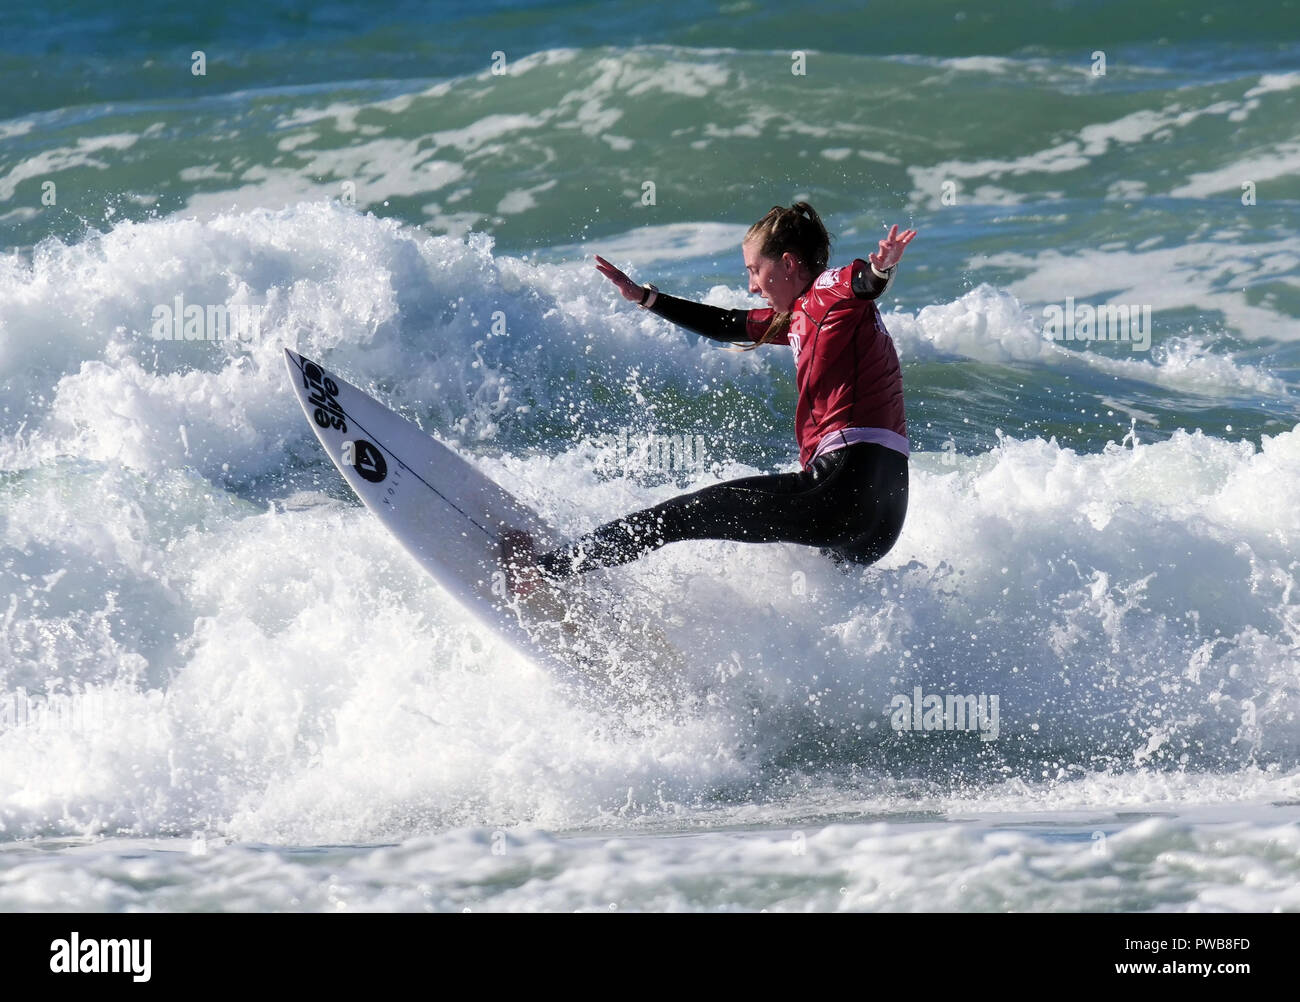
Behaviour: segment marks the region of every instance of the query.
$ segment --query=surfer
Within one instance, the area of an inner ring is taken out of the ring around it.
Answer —
[[[795,421],[802,471],[749,477],[716,484],[613,520],[556,549],[538,554],[528,533],[508,531],[501,536],[501,556],[513,593],[529,596],[542,579],[558,579],[599,567],[626,563],[671,542],[703,538],[753,542],[790,542],[815,546],[837,561],[870,564],[888,552],[899,536],[907,510],[909,442],[907,438],[900,368],[895,349],[874,302],[891,285],[898,262],[917,231],[892,228],[875,253],[828,271],[830,237],[813,206],[801,201],[787,207],[775,206],[748,230],[741,245],[751,293],[763,295],[767,308],[729,310],[668,296],[651,284],[641,286],[597,254],[596,265],[626,299],[693,332],[720,342],[749,343],[745,351],[767,344],[787,344],[793,349],[798,394]]]

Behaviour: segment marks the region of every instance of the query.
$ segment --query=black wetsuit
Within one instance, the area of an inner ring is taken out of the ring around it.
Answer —
[[[537,563],[544,573],[557,577],[628,562],[670,542],[694,539],[722,539],[749,542],[789,542],[817,546],[836,560],[867,564],[876,561],[894,545],[901,531],[908,505],[908,456],[876,442],[856,442],[817,455],[803,471],[744,478],[713,485],[618,518],[557,549],[538,555]],[[703,336],[726,342],[749,342],[745,310],[727,310],[659,294],[650,308],[656,313]],[[864,298],[875,298],[887,288],[894,272],[885,280],[867,278],[869,286],[853,291]]]

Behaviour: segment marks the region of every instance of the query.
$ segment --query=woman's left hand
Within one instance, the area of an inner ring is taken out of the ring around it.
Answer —
[[[906,247],[915,236],[917,231],[910,229],[899,234],[897,224],[894,224],[886,238],[882,239],[879,243],[879,251],[869,255],[868,259],[870,263],[883,272],[897,264],[901,258]]]

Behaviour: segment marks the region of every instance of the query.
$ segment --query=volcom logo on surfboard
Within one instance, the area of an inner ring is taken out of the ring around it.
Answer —
[[[364,439],[343,442],[342,459],[343,463],[354,467],[363,478],[372,483],[381,483],[387,477],[387,464],[381,452],[375,445]]]
[[[310,361],[303,366],[304,387],[311,391],[308,401],[315,406],[313,418],[321,428],[332,428],[346,433],[347,429],[344,412],[336,399],[339,391],[337,384],[322,372],[320,367]]]

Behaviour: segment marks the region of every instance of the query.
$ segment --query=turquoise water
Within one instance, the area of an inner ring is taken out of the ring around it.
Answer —
[[[185,13],[75,5],[0,11],[0,631],[0,823],[6,842],[0,907],[51,907],[144,846],[184,874],[180,896],[105,895],[103,907],[338,907],[305,891],[319,876],[310,865],[251,897],[221,896],[222,868],[344,844],[389,880],[393,895],[345,894],[352,907],[607,908],[581,896],[583,866],[628,880],[608,839],[631,838],[666,887],[717,860],[736,887],[619,898],[629,908],[1026,908],[1029,898],[878,898],[886,861],[912,849],[918,868],[1000,866],[1002,828],[1022,829],[1033,901],[1055,908],[1288,908],[1300,771],[1300,609],[1296,597],[1300,276],[1300,12],[1296,5],[1018,4],[985,11],[927,2],[896,10],[827,4],[795,16],[777,4],[336,4],[317,11],[263,1]],[[507,656],[413,566],[357,504],[317,446],[285,384],[282,345],[319,359],[463,450],[567,533],[715,480],[794,467],[794,379],[784,350],[731,353],[634,309],[591,267],[594,252],[674,294],[734,307],[760,305],[746,290],[739,241],[751,221],[799,197],[814,202],[834,235],[832,264],[868,254],[892,222],[919,230],[882,309],[902,362],[913,459],[909,523],[884,561],[850,577],[799,547],[681,543],[616,572],[615,579],[689,656],[675,712],[650,722],[570,704],[548,676]],[[431,860],[489,851],[501,831],[532,860],[558,859],[557,883],[533,896],[429,894]],[[1000,736],[893,731],[891,699],[922,690],[1000,696]],[[226,340],[157,340],[155,315],[182,303],[257,310],[257,330]],[[1052,308],[1149,310],[1148,341],[1045,338]],[[1068,886],[1096,829],[1135,841],[1138,864]],[[616,443],[687,435],[704,459],[682,470],[638,459]],[[796,829],[810,841],[792,897],[758,894]],[[1161,851],[1203,853],[1210,877],[1167,876]],[[39,710],[66,696],[97,707],[93,721]],[[1125,896],[1115,878],[1166,889],[1170,896]],[[188,849],[194,840],[234,852],[220,865]],[[1214,861],[1245,855],[1263,867],[1256,875]],[[852,861],[863,882],[831,877]]]

